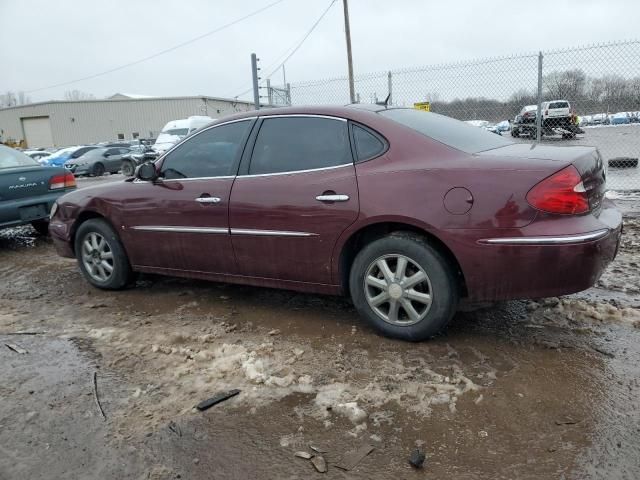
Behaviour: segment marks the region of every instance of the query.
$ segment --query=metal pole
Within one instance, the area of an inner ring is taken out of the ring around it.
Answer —
[[[355,103],[355,92],[353,72],[352,54],[351,43],[350,29],[348,7],[348,0],[343,0],[344,17],[345,27],[345,33],[347,48],[348,70],[350,103]]]
[[[270,79],[267,79],[266,82],[267,91],[268,95],[268,105],[271,106],[273,105],[273,96],[271,86]]]
[[[388,73],[388,93],[389,97],[388,100],[388,104],[389,106],[392,105],[392,73],[390,70]]]
[[[251,53],[251,58],[252,78],[253,84],[254,104],[256,110],[260,109],[260,100],[258,80],[258,70],[257,63],[258,59],[255,53]]]
[[[542,73],[543,69],[543,55],[540,50],[538,60],[538,78],[537,101],[536,130],[536,142],[540,142],[541,139],[543,123],[542,118],[542,88],[543,90],[542,81],[543,77]]]
[[[283,62],[282,67],[283,81],[283,85],[287,86],[286,77],[285,66]]]
[[[286,84],[287,96],[287,104],[290,106],[292,104],[291,97],[291,88],[289,83]]]

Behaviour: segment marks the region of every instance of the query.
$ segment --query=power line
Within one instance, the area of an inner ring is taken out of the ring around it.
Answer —
[[[68,85],[95,78],[115,72],[147,61],[170,52],[188,45],[235,25],[262,12],[275,6],[286,0],[277,0],[269,4],[244,16],[191,39],[156,53],[120,66],[81,78],[48,86],[26,91],[25,93],[32,93],[59,87]]]
[[[337,0],[331,0],[328,6],[301,39],[295,44],[286,49],[283,54],[279,56],[277,60],[276,60],[264,69],[269,71],[273,65],[278,64],[265,78],[265,80],[271,78],[299,49],[327,14]],[[232,97],[236,98],[246,94],[253,90],[251,87],[241,93]],[[285,56],[284,60],[279,60]]]

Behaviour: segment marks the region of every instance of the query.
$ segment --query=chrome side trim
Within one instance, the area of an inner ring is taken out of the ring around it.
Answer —
[[[292,171],[271,173],[263,174],[239,175],[235,178],[237,180],[245,178],[264,177],[273,176],[289,175],[303,173],[329,170],[347,167],[352,166],[353,168],[353,163],[340,164],[341,165],[311,169]]]
[[[265,119],[268,118],[276,118],[301,117],[322,118],[336,120],[345,122],[349,121],[345,118],[330,115],[320,114],[306,114],[302,113],[300,114],[284,114],[280,115],[276,114],[264,115],[259,115],[260,117]]]
[[[515,237],[493,238],[478,240],[478,243],[500,245],[556,245],[586,242],[600,239],[609,234],[610,229],[602,229],[596,231],[583,234],[560,236],[546,236],[524,237]]]
[[[229,228],[203,227],[189,227],[167,226],[134,226],[130,228],[133,230],[155,232],[187,233],[194,233],[217,234],[229,234]]]
[[[230,231],[232,235],[242,235],[265,236],[273,236],[296,237],[304,237],[319,236],[315,233],[306,232],[288,231],[270,230],[248,229],[243,229],[231,228]]]
[[[161,179],[162,184],[163,183],[168,182],[185,182],[203,180],[218,180],[231,179],[235,178],[235,174],[230,176],[205,177],[178,178],[176,179]]]
[[[195,199],[196,202],[206,204],[216,204],[221,202],[221,199],[218,197],[199,197]]]

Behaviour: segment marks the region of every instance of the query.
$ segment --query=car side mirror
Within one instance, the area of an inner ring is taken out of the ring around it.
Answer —
[[[107,158],[111,156],[112,155],[108,153],[104,153],[103,156],[105,158]]]
[[[135,177],[140,180],[147,181],[155,181],[158,177],[158,173],[155,164],[151,163],[144,163],[137,167],[135,173]]]

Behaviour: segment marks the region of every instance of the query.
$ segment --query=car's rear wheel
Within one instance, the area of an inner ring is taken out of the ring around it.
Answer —
[[[511,135],[514,137],[519,137],[519,131],[517,127],[513,127],[511,130]]]
[[[105,166],[101,163],[96,163],[93,167],[92,171],[92,175],[98,177],[104,175],[105,171]]]
[[[49,221],[48,219],[38,219],[40,220],[35,220],[31,222],[32,227],[36,230],[37,233],[41,235],[46,236],[48,235]]]
[[[390,337],[413,341],[424,340],[438,333],[454,315],[458,301],[458,291],[454,271],[444,256],[420,236],[406,232],[398,232],[368,244],[363,248],[355,258],[350,275],[350,291],[356,309],[373,327],[385,335]]]
[[[122,162],[121,169],[121,173],[126,176],[130,177],[134,175],[135,169],[134,165],[133,164],[130,160],[126,160]]]
[[[133,280],[133,273],[125,250],[116,233],[108,223],[101,219],[90,219],[80,225],[75,238],[75,253],[81,270],[87,280],[93,285],[99,288],[112,290],[121,289],[127,286]]]

